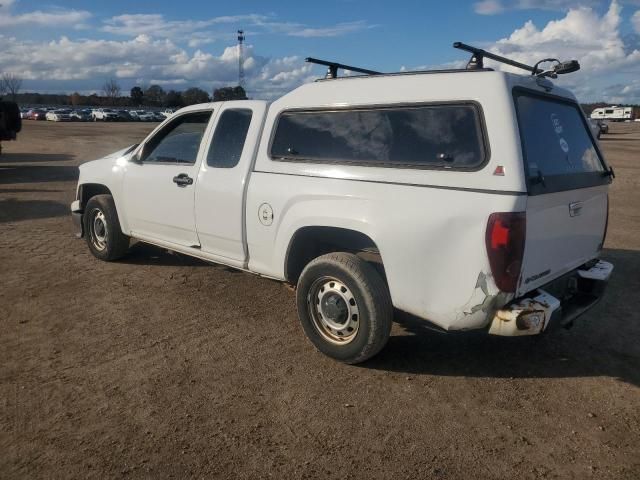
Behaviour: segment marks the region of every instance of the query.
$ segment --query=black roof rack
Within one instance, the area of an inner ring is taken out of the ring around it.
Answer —
[[[452,47],[473,53],[466,67],[466,68],[470,70],[480,69],[484,68],[483,61],[484,57],[518,68],[523,69],[533,74],[541,73],[542,70],[492,53],[482,49],[467,45],[461,42],[455,42]]]
[[[307,62],[326,66],[328,67],[327,73],[325,78],[337,78],[337,73],[338,69],[347,70],[368,75],[378,75],[382,73],[358,67],[351,66],[335,62],[318,59],[312,57],[308,57],[304,60]]]
[[[492,53],[482,49],[467,45],[461,42],[455,42],[452,47],[470,52],[472,56],[467,64],[466,68],[470,70],[484,69],[483,61],[484,57],[518,68],[525,70],[538,77],[546,77],[557,78],[557,74],[563,74],[572,73],[580,69],[580,63],[576,60],[571,60],[563,62],[555,58],[546,58],[538,61],[533,67]],[[547,70],[538,68],[539,65],[547,62],[555,62],[552,68]]]
[[[534,66],[530,66],[505,57],[500,56],[479,48],[468,45],[461,42],[452,43],[454,48],[470,52],[472,55],[467,64],[465,69],[420,71],[401,73],[436,73],[470,71],[486,71],[491,69],[484,69],[484,57],[488,58],[498,62],[528,71],[533,75],[542,77],[547,76],[554,78],[559,74],[571,73],[580,69],[579,63],[575,60],[564,62],[551,58],[541,60]],[[336,79],[337,75],[338,69],[347,70],[366,75],[390,75],[384,73],[367,69],[347,65],[335,62],[308,57],[305,62],[326,66],[328,67],[325,79]],[[549,70],[538,69],[538,65],[545,62],[556,62],[553,68]]]

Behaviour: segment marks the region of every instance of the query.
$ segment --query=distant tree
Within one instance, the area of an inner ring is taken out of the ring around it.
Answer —
[[[77,92],[75,92],[70,96],[69,100],[71,105],[75,106],[83,104],[82,103],[82,99],[81,95]]]
[[[111,78],[112,79],[107,80],[103,86],[103,90],[104,94],[107,99],[109,104],[114,105],[116,104],[116,98],[120,97],[121,91],[121,87],[115,79]]]
[[[242,100],[246,100],[247,98],[244,88],[240,86],[234,87],[224,87],[214,90],[213,101],[219,101]]]
[[[163,105],[165,98],[166,94],[164,90],[161,86],[155,84],[148,87],[144,92],[144,96],[146,99],[146,103],[150,105],[159,106]]]
[[[144,100],[144,93],[141,87],[137,86],[134,86],[131,90],[130,92],[131,102],[134,106],[139,106],[143,104]]]
[[[164,104],[168,107],[183,107],[184,103],[182,94],[179,92],[174,90],[170,90],[166,95]]]
[[[197,87],[193,87],[186,90],[182,93],[182,97],[185,105],[190,105],[209,102],[210,98],[208,94],[203,90]]]
[[[22,82],[22,78],[13,73],[7,72],[2,75],[0,79],[1,86],[0,90],[4,90],[4,92],[10,94],[14,102],[21,88]]]

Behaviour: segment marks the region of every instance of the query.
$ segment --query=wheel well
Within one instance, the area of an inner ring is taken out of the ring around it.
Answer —
[[[288,247],[285,263],[285,277],[288,282],[295,284],[305,266],[313,259],[325,254],[333,252],[348,252],[356,254],[372,264],[386,280],[379,250],[374,241],[368,236],[358,231],[335,227],[311,226],[299,229],[294,235]]]
[[[84,208],[91,197],[102,194],[107,194],[111,195],[110,191],[105,185],[88,183],[89,184],[81,184],[80,189],[78,196],[82,208]]]

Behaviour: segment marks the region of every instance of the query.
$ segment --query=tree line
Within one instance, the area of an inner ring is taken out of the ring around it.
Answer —
[[[182,91],[172,89],[165,91],[160,85],[154,84],[147,87],[135,86],[130,90],[128,96],[123,95],[119,83],[114,79],[108,79],[103,85],[101,94],[82,95],[77,92],[70,94],[47,94],[35,92],[29,92],[19,93],[20,85],[11,91],[12,99],[20,104],[27,105],[54,105],[79,106],[139,107],[143,106],[154,107],[181,108],[185,106],[213,101],[240,100],[247,99],[246,92],[241,86],[231,87],[224,87],[216,89],[211,97],[206,91],[196,87],[192,87]],[[0,97],[4,91],[0,89]]]
[[[136,86],[131,89],[128,96],[123,96],[120,84],[113,78],[107,80],[103,85],[101,95],[96,93],[89,95],[82,95],[76,92],[70,95],[64,94],[45,94],[34,92],[20,93],[23,78],[13,73],[6,72],[0,75],[0,98],[7,95],[12,100],[23,105],[46,105],[136,107],[147,106],[156,107],[179,108],[185,106],[213,101],[243,100],[247,98],[245,90],[241,86],[231,87],[224,87],[216,89],[211,97],[206,91],[196,87],[189,88],[183,91],[171,90],[165,91],[160,85],[154,84],[147,87]],[[601,102],[580,104],[583,110],[588,117],[594,109],[609,106],[609,103]],[[630,104],[618,106],[629,106],[634,108],[635,117],[640,118],[640,105]]]

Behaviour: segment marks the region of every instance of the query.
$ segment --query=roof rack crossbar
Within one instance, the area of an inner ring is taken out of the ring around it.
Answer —
[[[335,62],[328,61],[314,58],[308,56],[305,60],[306,62],[321,65],[328,67],[326,78],[337,78],[337,73],[338,69],[347,70],[358,73],[369,75],[379,75],[383,73],[362,68],[347,65]]]
[[[497,55],[482,49],[467,45],[461,42],[455,42],[452,47],[472,53],[472,56],[467,65],[467,69],[473,70],[474,69],[479,69],[483,68],[483,60],[485,57],[511,66],[525,70],[533,74],[542,73],[543,70]]]

